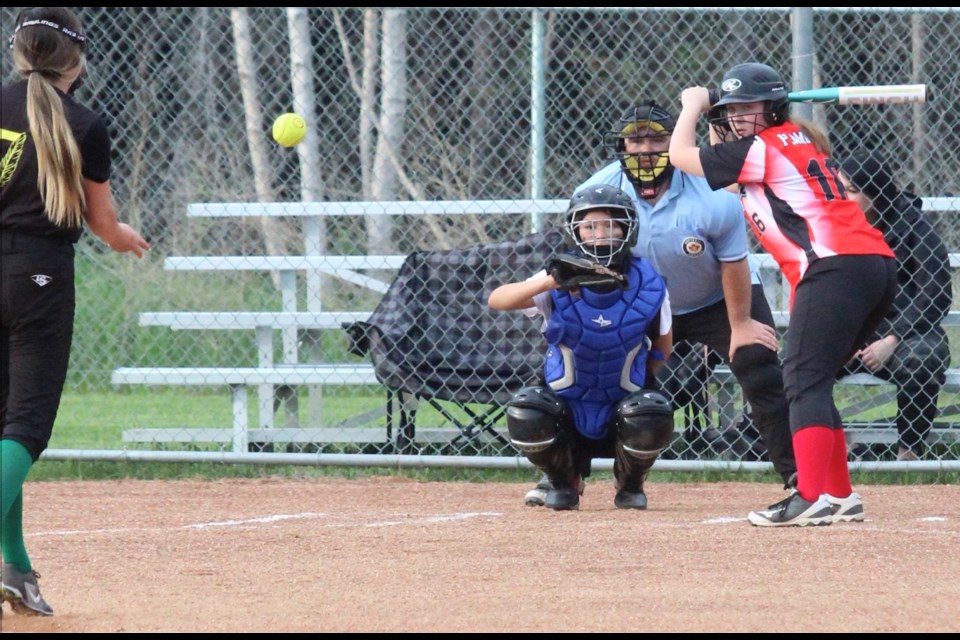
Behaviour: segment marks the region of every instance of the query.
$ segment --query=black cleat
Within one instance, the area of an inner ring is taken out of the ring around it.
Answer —
[[[21,615],[36,616],[53,616],[53,610],[45,601],[40,593],[37,580],[41,575],[35,571],[25,572],[20,571],[12,564],[5,562],[2,566],[2,579],[0,579],[0,600],[10,603],[13,611]]]
[[[579,488],[583,481],[577,476],[572,483],[560,480],[554,480],[552,483],[552,488],[546,493],[545,506],[550,509],[557,510],[578,510],[580,493]]]
[[[616,507],[622,509],[634,509],[645,510],[647,507],[647,497],[642,489],[637,491],[632,491],[625,489],[620,489],[616,495],[614,501]]]

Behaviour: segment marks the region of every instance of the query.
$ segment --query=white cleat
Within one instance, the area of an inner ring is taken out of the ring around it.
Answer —
[[[861,498],[856,492],[852,492],[847,498],[839,498],[826,494],[822,496],[831,506],[833,512],[832,519],[833,522],[863,522],[865,518],[863,506]]]

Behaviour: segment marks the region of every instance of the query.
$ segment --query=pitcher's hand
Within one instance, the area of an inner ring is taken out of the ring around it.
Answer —
[[[110,246],[112,250],[122,253],[129,252],[133,252],[138,258],[142,258],[143,252],[150,249],[149,243],[141,237],[139,233],[125,223],[118,223],[118,227],[115,236],[111,239]]]

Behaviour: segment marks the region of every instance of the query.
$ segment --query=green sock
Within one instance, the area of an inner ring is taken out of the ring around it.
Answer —
[[[25,546],[22,524],[22,486],[33,463],[32,457],[23,445],[13,440],[5,439],[0,441],[0,543],[4,562],[12,564],[21,572],[30,572],[32,568]]]

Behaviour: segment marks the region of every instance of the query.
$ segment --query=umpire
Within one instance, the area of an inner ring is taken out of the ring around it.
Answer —
[[[785,395],[773,317],[760,280],[749,264],[746,228],[739,197],[729,191],[712,191],[704,178],[688,175],[670,165],[668,149],[676,118],[652,101],[628,107],[615,130],[608,132],[603,142],[618,158],[595,173],[576,189],[591,185],[604,184],[616,186],[631,196],[639,214],[639,233],[633,254],[650,260],[666,281],[672,305],[674,344],[684,340],[708,345],[729,364],[752,411],[753,418],[775,470],[782,476],[786,489],[796,485],[796,467],[788,419],[788,403]]]

